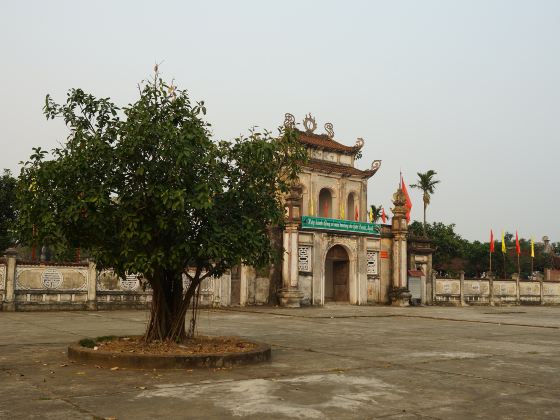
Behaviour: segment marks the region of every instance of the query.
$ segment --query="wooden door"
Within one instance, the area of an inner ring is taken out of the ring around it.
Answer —
[[[334,297],[334,301],[348,301],[349,299],[348,281],[349,275],[349,261],[333,261],[333,275]]]

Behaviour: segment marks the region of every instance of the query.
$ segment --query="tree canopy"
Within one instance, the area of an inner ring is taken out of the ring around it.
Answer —
[[[424,235],[428,234],[426,233],[426,211],[431,199],[431,195],[434,193],[436,185],[442,181],[435,179],[436,171],[430,169],[427,172],[423,173],[418,172],[417,174],[418,178],[416,184],[410,184],[410,187],[413,188],[420,189],[423,193],[423,213]]]
[[[16,218],[16,208],[15,204],[16,196],[16,179],[11,174],[9,170],[5,170],[0,178],[0,254],[14,242],[14,227],[13,225]]]
[[[99,268],[110,267],[122,276],[126,272],[143,273],[155,293],[151,320],[146,333],[146,340],[165,339],[181,340],[185,338],[185,315],[201,281],[208,276],[219,276],[234,265],[243,264],[259,267],[273,261],[276,256],[269,237],[269,228],[282,223],[284,213],[281,195],[287,193],[305,155],[293,131],[282,128],[278,137],[268,132],[251,131],[247,137],[236,138],[233,142],[212,140],[209,125],[204,119],[206,109],[203,102],[193,104],[186,91],[166,83],[156,74],[154,79],[144,84],[135,103],[119,108],[107,98],[97,98],[79,89],[70,90],[65,104],[59,105],[47,96],[44,112],[48,119],[62,118],[70,131],[66,143],[48,154],[38,146],[24,166],[19,181],[18,196],[20,212],[18,229],[21,239],[27,243],[61,242],[87,249]],[[187,288],[183,290],[183,275],[188,277]]]

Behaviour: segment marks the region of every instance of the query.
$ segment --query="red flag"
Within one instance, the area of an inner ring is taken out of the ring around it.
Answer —
[[[381,218],[384,224],[386,223],[387,218],[386,214],[384,210],[384,208],[382,208],[382,211]]]
[[[410,222],[410,215],[412,207],[412,203],[405,184],[404,179],[401,174],[401,188],[406,198],[406,204],[407,212],[406,214],[407,222]]]
[[[494,253],[494,241],[493,232],[491,229],[490,234],[490,253]]]
[[[520,245],[518,236],[518,232],[516,230],[516,249],[517,255],[520,255],[521,251],[520,253]]]
[[[359,221],[359,217],[358,206],[356,206],[355,209],[355,221]]]

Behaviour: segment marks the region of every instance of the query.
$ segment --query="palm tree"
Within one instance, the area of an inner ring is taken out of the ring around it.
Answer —
[[[373,204],[369,207],[371,207],[372,221],[373,223],[377,223],[377,222],[381,216],[383,207],[381,205],[377,206]]]
[[[433,178],[438,173],[433,170],[429,170],[425,173],[417,173],[418,177],[417,183],[409,185],[412,188],[417,188],[423,191],[424,214],[424,218],[423,225],[424,234],[426,237],[426,210],[430,202],[430,195],[434,193],[435,186],[441,181]]]

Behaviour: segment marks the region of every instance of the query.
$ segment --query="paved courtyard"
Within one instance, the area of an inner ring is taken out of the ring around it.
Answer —
[[[363,307],[338,305],[317,309],[287,310],[272,308],[202,311],[200,329],[203,333],[221,335],[233,334],[273,344],[273,360],[267,364],[218,370],[139,371],[90,367],[68,362],[65,353],[67,344],[88,336],[138,334],[143,331],[147,316],[144,311],[12,313],[0,312],[0,418],[41,418],[72,419],[225,418],[239,416],[257,419],[270,418],[342,418],[531,419],[560,419],[560,307],[458,308],[423,307],[419,308]]]

